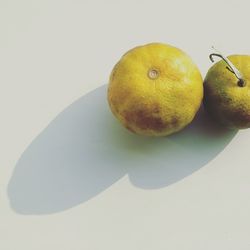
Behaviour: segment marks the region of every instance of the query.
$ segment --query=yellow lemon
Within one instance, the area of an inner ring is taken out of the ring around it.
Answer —
[[[158,43],[151,43],[145,45],[136,47],[124,54],[112,70],[109,81],[108,92],[108,102],[113,113],[124,126],[131,131],[138,134],[152,136],[163,136],[171,134],[180,130],[192,121],[201,103],[203,96],[203,82],[200,72],[197,67],[188,55],[178,48],[166,44]]]
[[[205,93],[204,106],[214,119],[226,127],[234,129],[242,129],[250,127],[250,55],[233,55],[226,57],[220,54],[212,54],[220,57],[223,59],[213,65],[209,70],[205,78],[204,85]]]

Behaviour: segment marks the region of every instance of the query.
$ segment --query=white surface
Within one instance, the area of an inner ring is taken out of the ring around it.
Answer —
[[[197,64],[204,75],[211,64],[207,58],[212,44],[227,55],[237,53],[250,54],[250,37],[248,33],[249,7],[248,1],[136,1],[59,1],[52,0],[29,1],[0,0],[0,7],[0,111],[1,115],[0,148],[0,250],[52,250],[56,249],[87,250],[112,249],[127,250],[164,250],[198,250],[203,249],[250,250],[250,168],[249,163],[250,129],[235,134],[217,130],[202,113],[190,128],[175,136],[159,139],[146,139],[132,135],[120,126],[112,117],[106,103],[106,87],[96,88],[107,83],[110,71],[122,54],[134,46],[154,41],[159,41],[172,44],[185,50]]]

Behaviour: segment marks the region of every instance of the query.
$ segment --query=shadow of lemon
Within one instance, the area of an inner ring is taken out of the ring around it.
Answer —
[[[174,183],[190,175],[216,157],[227,145],[237,132],[226,130],[214,124],[201,109],[192,123],[182,131],[169,137],[152,138],[135,135],[123,128],[110,112],[106,99],[107,85],[104,85],[82,97],[63,111],[38,135],[21,156],[16,165],[8,187],[8,195],[11,206],[17,213],[26,214],[50,214],[65,210],[82,203],[97,195],[125,175],[129,175],[132,184],[145,189],[153,189],[162,188]]]

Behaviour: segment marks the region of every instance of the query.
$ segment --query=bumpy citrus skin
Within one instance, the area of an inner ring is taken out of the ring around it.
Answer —
[[[250,127],[250,56],[244,55],[232,55],[227,57],[241,73],[245,82],[245,86],[243,87],[238,86],[238,80],[234,74],[227,69],[227,64],[222,60],[213,65],[209,70],[205,78],[204,83],[205,96],[204,97],[204,104],[205,108],[212,117],[217,121],[223,125],[229,128],[234,129],[242,129]]]
[[[158,43],[151,43],[142,46],[136,47],[124,54],[120,60],[115,66],[111,74],[108,89],[108,99],[110,107],[113,113],[124,126],[131,131],[138,134],[152,136],[163,136],[171,134],[180,130],[192,121],[196,113],[200,106],[203,96],[203,81],[199,70],[189,56],[179,49],[169,45]]]

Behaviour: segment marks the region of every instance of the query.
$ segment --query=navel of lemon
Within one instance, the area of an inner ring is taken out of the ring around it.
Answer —
[[[163,136],[171,134],[180,130],[192,121],[201,103],[203,95],[203,85],[201,75],[197,67],[188,55],[179,49],[169,45],[160,43],[152,43],[136,47],[124,54],[118,63],[114,67],[110,76],[108,91],[108,102],[113,113],[126,128],[135,133],[143,135],[156,136]]]

